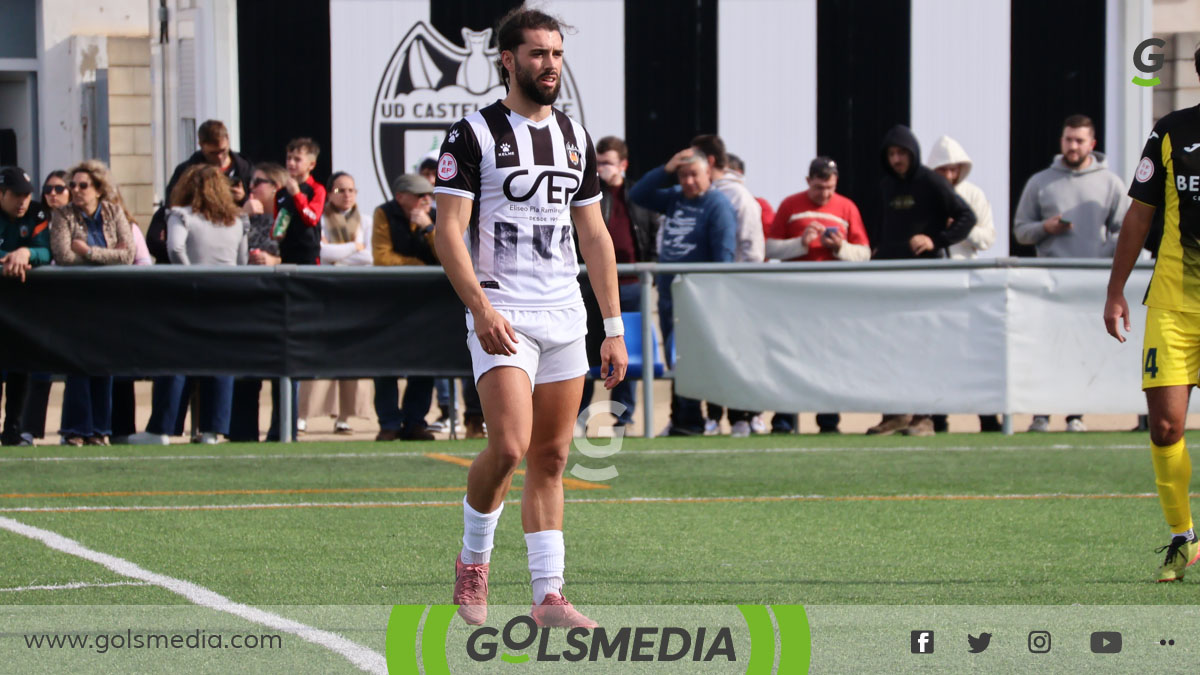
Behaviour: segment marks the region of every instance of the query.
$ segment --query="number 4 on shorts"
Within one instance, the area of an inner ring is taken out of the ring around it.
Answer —
[[[1157,348],[1149,348],[1146,352],[1144,368],[1144,372],[1149,373],[1152,379],[1156,377],[1158,371],[1157,362]]]

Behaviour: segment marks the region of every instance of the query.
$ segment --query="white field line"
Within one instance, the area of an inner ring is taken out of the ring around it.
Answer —
[[[51,531],[31,526],[9,518],[0,517],[0,528],[41,542],[50,548],[99,564],[120,575],[155,585],[182,596],[197,605],[227,613],[273,629],[293,634],[304,640],[330,650],[344,657],[361,670],[382,675],[387,673],[386,661],[383,655],[334,633],[314,628],[272,613],[233,601],[215,592],[190,582],[151,572],[127,560],[92,550],[78,542]]]
[[[146,582],[118,582],[102,583],[72,582],[67,584],[55,585],[39,585],[9,588],[0,588],[0,592],[20,592],[44,590],[71,590],[87,588],[102,588],[128,586],[147,586],[152,585]]]
[[[1012,501],[1031,500],[1140,499],[1158,497],[1157,493],[1111,493],[1089,494],[1061,493],[1020,494],[878,495],[778,495],[687,497],[568,498],[564,502],[582,504],[704,503],[798,502],[882,502],[951,501]],[[320,508],[347,508],[453,507],[462,505],[462,500],[447,501],[382,501],[360,502],[300,502],[232,504],[166,505],[115,505],[16,507],[0,508],[0,513],[134,512],[143,511],[221,511]],[[507,505],[520,505],[520,500],[506,500]]]
[[[1012,451],[1117,450],[1147,449],[1150,443],[1093,446],[1087,445],[1054,444],[1031,446],[957,446],[935,447],[916,446],[810,447],[679,449],[622,450],[620,454],[631,455],[643,454],[650,455],[735,455],[843,452],[929,452]],[[244,460],[348,459],[426,458],[427,452],[379,452],[375,453],[341,453],[202,455],[124,456],[36,457],[0,457],[0,463],[39,462],[82,462]],[[480,451],[448,451],[439,454],[469,457],[477,455]]]

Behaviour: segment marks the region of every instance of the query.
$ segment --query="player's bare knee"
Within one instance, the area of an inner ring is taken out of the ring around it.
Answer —
[[[567,454],[566,449],[556,446],[551,447],[531,448],[527,461],[527,475],[535,473],[543,477],[558,477],[564,473],[567,463]]]
[[[1160,447],[1172,445],[1178,442],[1182,439],[1184,432],[1184,426],[1182,421],[1175,420],[1168,418],[1161,418],[1157,419],[1152,419],[1150,423],[1150,433],[1152,443]]]
[[[518,442],[489,441],[488,451],[492,456],[494,464],[498,469],[508,474],[516,470],[525,455],[525,448]]]

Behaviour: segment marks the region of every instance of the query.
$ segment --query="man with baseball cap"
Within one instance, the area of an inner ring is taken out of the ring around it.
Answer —
[[[32,201],[33,186],[28,175],[18,167],[6,167],[0,170],[0,267],[0,274],[24,282],[26,272],[33,267],[47,264],[51,261],[48,213],[41,203]],[[0,433],[0,445],[30,445],[29,441],[22,440],[20,420],[26,392],[27,373],[5,372],[3,379],[7,392],[3,429]]]

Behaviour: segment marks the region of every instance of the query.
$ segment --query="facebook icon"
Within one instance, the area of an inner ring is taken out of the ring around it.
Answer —
[[[916,630],[911,632],[911,652],[915,654],[928,654],[934,652],[934,631],[926,631]]]

